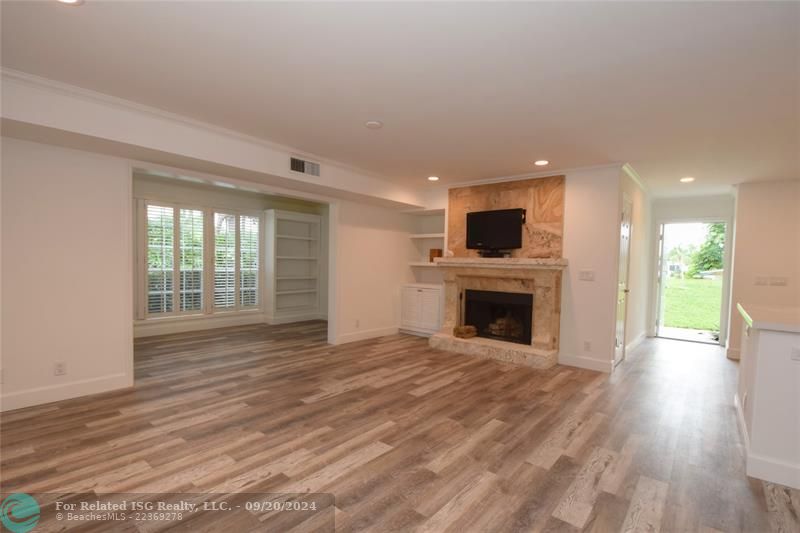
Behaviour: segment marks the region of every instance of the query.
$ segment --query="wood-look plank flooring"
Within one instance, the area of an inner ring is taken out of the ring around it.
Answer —
[[[732,400],[738,368],[717,347],[665,340],[647,340],[612,376],[560,365],[544,372],[430,349],[425,339],[399,335],[333,347],[325,343],[325,322],[312,322],[280,326],[247,326],[136,340],[136,388],[4,413],[0,419],[2,490],[32,492],[225,492],[229,491],[330,492],[335,495],[337,531],[709,531],[800,531],[800,492],[747,478]]]

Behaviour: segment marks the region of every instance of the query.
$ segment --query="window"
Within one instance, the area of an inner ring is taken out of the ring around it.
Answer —
[[[173,311],[174,249],[174,210],[170,207],[147,205],[147,310],[148,314],[168,313]]]
[[[241,215],[239,224],[240,232],[239,270],[240,290],[240,305],[244,307],[253,307],[258,305],[258,301],[259,243],[259,217]]]
[[[235,215],[219,213],[214,213],[215,229],[214,242],[215,246],[214,279],[214,308],[234,308],[236,304],[235,276],[236,272],[236,234]]]
[[[181,312],[194,311],[199,311],[203,309],[203,262],[204,218],[202,210],[180,209],[180,218],[179,222],[180,232],[180,293],[180,308]]]
[[[257,215],[218,212],[210,209],[151,204],[145,201],[146,249],[146,281],[144,317],[196,314],[259,308],[260,302],[260,232],[261,218]]]

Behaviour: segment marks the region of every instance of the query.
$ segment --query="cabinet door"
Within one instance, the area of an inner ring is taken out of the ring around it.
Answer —
[[[421,290],[413,287],[403,287],[402,293],[401,325],[405,327],[420,327],[421,323],[421,310],[420,299]]]
[[[420,294],[421,314],[421,326],[429,330],[438,330],[440,327],[440,291],[431,289],[423,289]]]

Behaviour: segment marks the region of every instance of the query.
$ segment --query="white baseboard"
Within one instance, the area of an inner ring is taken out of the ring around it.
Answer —
[[[289,315],[276,317],[267,315],[265,319],[266,323],[272,325],[276,325],[313,320],[327,320],[327,315],[320,313],[307,313],[305,314]]]
[[[248,325],[266,322],[265,315],[260,312],[239,312],[241,313],[166,319],[160,319],[138,322],[134,325],[134,337],[137,338],[158,335],[195,331],[225,327]]]
[[[786,486],[795,489],[800,489],[800,465],[787,463],[779,461],[748,452],[747,457],[747,461],[746,472],[748,476],[764,480]]]
[[[588,369],[607,373],[611,373],[613,366],[613,361],[607,361],[581,356],[572,356],[559,354],[558,359],[558,363],[564,365]]]
[[[737,415],[738,426],[742,437],[745,449],[745,453],[746,457],[749,452],[750,443],[749,442],[749,437],[743,411],[743,407],[738,396],[738,391],[734,396],[734,400],[735,408]]]
[[[348,333],[337,336],[335,340],[332,344],[338,345],[379,337],[397,334],[400,329],[397,327],[388,327],[386,328],[379,328]]]
[[[439,331],[416,330],[412,329],[400,328],[399,331],[400,333],[427,338],[428,338],[437,333]]]
[[[630,352],[635,349],[645,340],[646,336],[645,332],[642,332],[634,338],[631,342],[626,345],[626,353]]]
[[[738,423],[745,447],[746,472],[748,476],[787,486],[796,489],[800,489],[800,464],[792,464],[753,453],[750,449],[750,441],[745,422],[742,406],[737,392],[734,396],[734,400]]]
[[[739,360],[740,358],[740,351],[741,350],[737,349],[728,348],[726,353],[727,357],[728,358],[732,360]]]
[[[61,384],[47,386],[3,394],[0,398],[0,411],[6,411],[64,400],[78,397],[132,387],[133,383],[133,376],[121,373]]]

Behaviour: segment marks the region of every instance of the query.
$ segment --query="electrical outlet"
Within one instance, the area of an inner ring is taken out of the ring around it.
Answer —
[[[785,277],[777,277],[771,276],[769,279],[769,285],[772,286],[786,286],[788,283],[788,279]]]
[[[579,280],[586,281],[594,281],[595,279],[595,271],[591,270],[580,270],[578,276]]]
[[[591,352],[592,348],[591,341],[586,340],[586,341],[583,342],[583,348],[585,352]]]
[[[54,363],[53,372],[54,376],[62,376],[67,374],[66,363],[61,361]]]
[[[800,346],[796,346],[791,348],[790,359],[794,361],[800,362]]]
[[[355,328],[359,328],[360,326],[360,320],[358,319],[356,320],[355,321]]]

